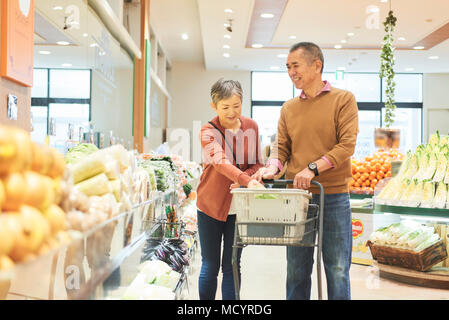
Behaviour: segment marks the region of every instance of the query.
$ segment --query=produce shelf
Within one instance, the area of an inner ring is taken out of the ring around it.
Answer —
[[[359,200],[360,200],[368,198],[373,198],[373,195],[367,194],[356,194],[350,193],[350,199]]]
[[[374,212],[380,212],[385,213],[385,212],[398,214],[405,215],[413,215],[433,217],[442,217],[449,218],[449,209],[424,208],[398,206],[386,205],[374,204]]]

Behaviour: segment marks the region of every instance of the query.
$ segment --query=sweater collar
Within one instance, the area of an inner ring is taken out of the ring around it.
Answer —
[[[317,94],[316,96],[319,96],[321,93],[330,91],[331,89],[331,83],[326,80],[323,81],[325,85],[324,86]],[[300,96],[301,99],[305,99],[305,100],[309,99],[306,95],[304,91],[305,90],[302,90]]]

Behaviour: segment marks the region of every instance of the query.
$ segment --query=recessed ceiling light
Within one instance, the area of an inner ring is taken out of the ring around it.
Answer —
[[[290,37],[289,35],[289,39],[296,39],[296,36],[295,35],[291,35]]]
[[[57,44],[59,45],[66,46],[70,44],[69,42],[65,41],[58,41]]]
[[[405,68],[405,71],[412,71],[415,69],[410,67],[409,68]]]
[[[45,55],[49,55],[52,53],[49,51],[42,50],[38,52],[40,53],[39,54]]]
[[[63,7],[61,6],[56,6],[52,8],[54,9],[52,10],[57,10],[55,11],[59,10],[63,10]]]
[[[189,38],[188,34],[184,33],[181,35],[181,38],[184,40],[188,40]]]
[[[372,6],[369,10],[371,13],[375,13],[379,12],[379,8],[377,6]]]
[[[264,46],[261,44],[255,43],[251,45],[253,46],[251,47],[256,48],[261,48]]]
[[[88,33],[83,33],[83,37],[88,37]]]
[[[226,34],[225,36],[224,34],[224,38],[229,39],[231,38],[231,36]]]
[[[424,46],[416,46],[412,48],[416,50],[420,50],[424,49]]]
[[[277,57],[280,58],[287,58],[288,55],[286,54],[278,54]]]
[[[336,49],[341,49],[342,47],[343,46],[338,44],[333,47]]]
[[[343,43],[347,43],[347,40],[344,39],[339,42]]]
[[[400,41],[404,41],[407,40],[403,37],[399,37],[398,40]]]
[[[260,16],[260,17],[265,18],[273,18],[274,16],[274,14],[268,13],[262,13]]]
[[[64,67],[72,67],[72,64],[68,63],[65,63],[61,65]]]
[[[225,44],[224,46],[223,44],[223,49],[230,49],[230,46]]]
[[[270,69],[273,70],[278,70],[281,68],[278,66],[271,66]]]
[[[230,8],[226,9],[223,11],[226,13],[233,13],[232,9],[228,9]]]
[[[230,54],[228,53],[223,53],[223,55],[225,58],[229,58],[230,56]]]
[[[389,1],[387,0],[380,0],[381,3],[385,3]]]
[[[350,32],[346,34],[348,35],[346,36],[351,36],[349,37],[354,36],[354,33]]]
[[[437,56],[429,56],[428,59],[435,60],[440,58]]]

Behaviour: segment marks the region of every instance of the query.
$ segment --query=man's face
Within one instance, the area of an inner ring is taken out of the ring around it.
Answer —
[[[286,64],[289,76],[292,81],[294,85],[297,89],[307,89],[317,78],[321,76],[321,61],[317,59],[312,61],[305,55],[303,49],[299,49],[289,53]]]

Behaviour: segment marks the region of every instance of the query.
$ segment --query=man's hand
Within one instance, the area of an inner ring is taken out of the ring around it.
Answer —
[[[315,177],[315,175],[312,171],[307,168],[303,169],[303,170],[296,174],[293,183],[294,188],[297,188],[306,190],[310,188],[310,184],[311,180]]]
[[[230,190],[238,188],[240,188],[240,184],[238,183],[233,183],[232,185],[231,183]]]
[[[248,189],[265,189],[265,186],[264,185],[260,183],[256,180],[252,179],[254,180],[251,180],[248,184]]]
[[[269,167],[265,167],[261,168],[253,175],[251,177],[256,180],[260,182],[263,180],[261,179],[274,179],[274,177],[278,172],[279,171],[278,167],[274,165],[270,165]]]

